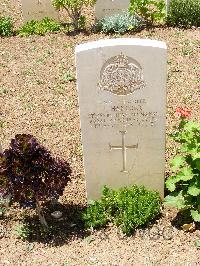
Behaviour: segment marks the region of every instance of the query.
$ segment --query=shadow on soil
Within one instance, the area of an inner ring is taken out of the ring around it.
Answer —
[[[76,36],[80,34],[87,36],[88,36],[92,33],[96,34],[100,32],[104,33],[103,32],[96,24],[91,27],[92,28],[86,29],[74,30],[70,31],[68,30],[64,31],[67,36]],[[167,26],[163,25],[164,26],[158,25],[160,26],[154,25],[156,26],[150,25],[142,25],[142,26],[137,28],[133,30],[128,30],[130,31],[126,32],[132,35],[133,35],[140,32],[145,29],[150,33],[150,34],[154,32],[156,28],[167,28]],[[106,35],[114,38],[123,36],[124,35],[116,32],[111,32],[113,31],[105,33]],[[61,24],[65,27],[68,28],[72,25],[69,23],[68,23]]]
[[[33,215],[32,217],[28,216],[24,217],[23,221],[27,226],[30,231],[30,235],[28,239],[30,243],[36,242],[43,243],[53,246],[61,246],[69,242],[74,239],[80,238],[82,239],[90,235],[90,233],[84,229],[84,225],[81,219],[81,214],[85,207],[78,205],[61,205],[59,203],[53,206],[50,204],[45,206],[43,209],[44,214],[49,228],[47,229],[42,227],[40,223],[37,215]],[[51,213],[55,211],[59,211],[63,214],[60,219],[56,219],[51,216]]]
[[[193,222],[193,220],[190,214],[190,210],[178,211],[178,213],[176,208],[176,211],[174,213],[175,217],[171,220],[171,225],[177,229],[183,231],[182,225],[183,226],[185,224],[192,224]],[[196,221],[195,226],[196,230],[200,230],[200,223],[197,223]],[[167,195],[169,195],[169,192],[165,186],[164,194],[166,198]],[[166,180],[170,175],[168,171],[166,174]]]
[[[190,211],[188,210],[184,210],[186,211],[178,212],[176,216],[171,222],[172,226],[173,226],[179,230],[183,230],[182,226],[185,224],[192,224],[193,222],[193,220],[190,214]],[[196,230],[200,230],[200,223],[197,223],[196,221],[195,226]]]

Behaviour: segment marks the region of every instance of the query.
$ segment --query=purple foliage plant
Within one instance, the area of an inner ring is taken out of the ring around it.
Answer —
[[[69,164],[57,158],[52,157],[49,151],[45,147],[38,143],[37,139],[31,135],[27,134],[18,134],[11,140],[10,147],[0,154],[0,193],[3,195],[10,194],[13,202],[17,202],[24,207],[31,207],[36,208],[41,224],[47,227],[46,221],[41,209],[41,202],[57,198],[63,194],[66,185],[70,178],[71,171]]]

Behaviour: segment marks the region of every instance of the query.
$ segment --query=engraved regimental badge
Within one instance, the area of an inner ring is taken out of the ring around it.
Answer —
[[[145,87],[144,79],[143,78],[142,69],[138,63],[135,60],[128,57],[122,54],[119,55],[114,57],[113,57],[106,62],[101,70],[99,88],[102,90],[108,91],[116,95],[121,95],[121,96],[130,94],[134,92],[136,90],[141,89]]]

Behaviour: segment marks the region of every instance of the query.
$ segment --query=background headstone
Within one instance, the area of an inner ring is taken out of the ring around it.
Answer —
[[[104,185],[114,188],[126,186],[133,184],[143,185],[148,188],[159,191],[162,198],[164,194],[165,141],[166,91],[166,45],[164,42],[142,39],[112,39],[110,40],[103,40],[80,45],[76,47],[77,80],[78,84],[83,149],[87,194],[88,200],[98,198]]]
[[[170,5],[170,0],[166,0],[166,11],[168,14]]]
[[[128,9],[130,4],[130,0],[97,0],[95,7],[95,15],[97,20],[99,20],[105,17],[106,16],[110,16],[116,14],[121,14],[124,12]]]
[[[52,6],[52,1],[50,0],[22,0],[22,10],[24,22],[26,22],[32,20],[41,20],[46,17],[57,20],[59,19],[59,14],[57,10]]]
[[[1,144],[0,142],[0,153],[4,152],[3,151]]]

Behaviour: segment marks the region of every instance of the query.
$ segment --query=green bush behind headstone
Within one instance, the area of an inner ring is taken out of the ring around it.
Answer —
[[[184,27],[188,28],[192,26],[200,27],[200,1],[198,0],[171,0],[169,8],[169,11],[167,19],[168,24],[172,26]]]

